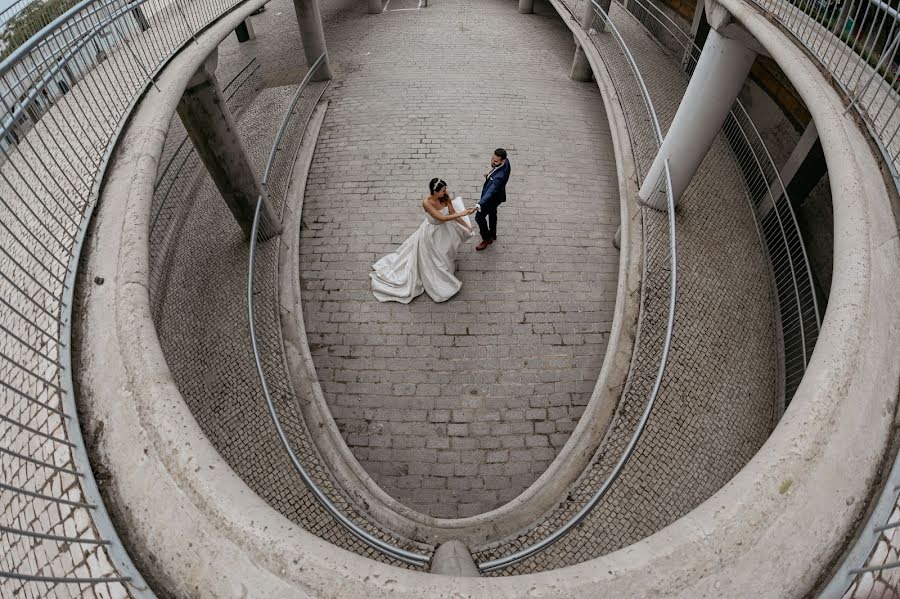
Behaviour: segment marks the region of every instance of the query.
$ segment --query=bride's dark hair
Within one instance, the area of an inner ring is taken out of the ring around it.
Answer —
[[[436,193],[443,188],[447,187],[447,183],[443,180],[439,178],[432,178],[429,184],[429,188],[432,195]]]

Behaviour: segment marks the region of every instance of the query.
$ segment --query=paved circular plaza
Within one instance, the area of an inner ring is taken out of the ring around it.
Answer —
[[[614,308],[618,255],[611,242],[618,224],[619,200],[610,132],[597,86],[568,79],[573,44],[570,32],[548,5],[538,5],[538,15],[518,15],[515,3],[499,1],[435,3],[426,10],[389,11],[374,19],[359,6],[326,12],[325,22],[336,79],[325,96],[330,104],[317,146],[304,201],[300,272],[308,341],[325,396],[343,436],[362,465],[387,492],[408,506],[439,517],[469,516],[500,506],[520,493],[546,469],[573,430],[593,390],[604,356]],[[461,249],[457,264],[463,290],[447,303],[435,304],[424,294],[409,305],[377,303],[369,288],[370,265],[400,244],[425,218],[419,204],[432,177],[440,176],[469,203],[476,201],[492,149],[506,147],[513,167],[507,202],[500,208],[498,242],[484,252],[475,252],[476,239]]]

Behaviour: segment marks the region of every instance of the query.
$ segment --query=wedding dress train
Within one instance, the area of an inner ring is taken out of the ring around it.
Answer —
[[[374,272],[370,274],[373,294],[381,302],[395,301],[407,304],[424,291],[436,302],[445,302],[460,290],[462,283],[455,275],[455,261],[459,246],[475,232],[467,230],[457,221],[439,222],[426,212],[426,218],[418,228],[395,252],[380,259],[373,266]],[[462,200],[458,198],[454,202],[455,208],[458,200],[461,210]],[[441,213],[448,214],[445,207]]]

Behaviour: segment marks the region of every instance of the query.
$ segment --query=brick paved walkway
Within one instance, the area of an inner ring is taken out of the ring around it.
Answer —
[[[494,575],[522,574],[572,565],[635,543],[673,522],[714,494],[748,462],[771,433],[776,417],[776,344],[768,266],[733,154],[720,135],[684,195],[675,215],[678,246],[678,298],[671,352],[657,403],[632,457],[602,501],[573,532],[547,551]],[[647,262],[638,346],[624,395],[607,436],[581,480],[572,487],[565,503],[524,534],[492,547],[475,548],[478,561],[508,555],[543,538],[567,521],[599,489],[631,438],[656,378],[667,316],[669,293],[668,223],[664,213],[643,210]],[[666,50],[616,2],[612,4],[611,16],[638,64],[665,134],[686,87],[688,79]],[[593,40],[618,87],[642,178],[654,156],[655,143],[634,78],[611,34],[596,34]]]
[[[389,12],[373,19],[360,4],[325,22],[337,79],[326,95],[331,102],[316,151],[305,198],[301,247],[304,316],[313,359],[329,406],[349,446],[365,468],[386,491],[405,504],[437,517],[469,516],[500,506],[520,493],[544,471],[569,436],[590,397],[603,360],[614,307],[618,254],[610,242],[618,224],[618,194],[610,136],[601,99],[595,85],[575,83],[567,77],[573,46],[571,34],[548,4],[538,3],[539,15],[519,16],[514,2],[495,0],[445,0],[420,11]],[[458,261],[462,292],[446,304],[435,304],[424,295],[409,305],[377,303],[369,289],[370,264],[399,245],[424,218],[419,202],[431,177],[440,176],[470,203],[475,200],[492,149],[506,146],[513,165],[508,202],[500,209],[499,242],[484,253],[475,253],[474,242],[462,249]]]

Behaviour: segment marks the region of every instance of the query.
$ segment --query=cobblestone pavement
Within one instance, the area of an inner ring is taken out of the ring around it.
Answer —
[[[603,500],[573,532],[548,550],[496,575],[529,573],[578,563],[630,545],[675,521],[717,491],[746,464],[770,434],[776,418],[776,346],[773,309],[767,262],[733,155],[721,136],[708,154],[675,213],[678,246],[678,300],[672,347],[657,403],[633,455]],[[497,545],[475,549],[478,562],[507,555],[543,538],[567,521],[600,487],[631,438],[656,376],[667,317],[669,278],[668,226],[665,214],[643,210],[647,262],[637,348],[625,391],[610,429],[591,464],[560,507],[526,533]],[[635,58],[651,96],[664,132],[671,122],[688,80],[664,48],[615,2],[611,16]],[[594,41],[619,90],[642,178],[653,158],[655,142],[630,70],[611,34],[595,34]]]
[[[538,15],[518,15],[515,2],[492,0],[444,0],[419,11],[388,12],[376,18],[366,15],[361,4],[325,22],[337,79],[326,95],[331,102],[319,140],[305,196],[301,245],[303,308],[309,344],[325,396],[344,438],[362,465],[387,492],[408,506],[438,517],[470,516],[499,506],[519,494],[543,472],[569,437],[596,383],[606,347],[615,300],[618,254],[611,241],[618,224],[618,192],[609,131],[601,99],[595,85],[572,82],[567,76],[574,47],[571,34],[548,4],[538,2]],[[432,177],[440,176],[470,204],[476,200],[491,151],[499,146],[509,149],[512,168],[508,202],[500,208],[499,241],[485,252],[474,252],[475,240],[461,250],[457,268],[464,285],[459,295],[442,305],[422,296],[409,305],[378,303],[370,293],[371,264],[397,247],[424,219],[419,203]]]
[[[234,471],[264,500],[301,527],[335,545],[379,560],[395,563],[357,541],[319,505],[289,461],[266,407],[250,343],[247,313],[248,244],[209,176],[202,171],[199,185],[167,200],[183,206],[177,217],[184,222],[176,235],[160,241],[174,244],[166,250],[173,255],[158,262],[169,265],[158,305],[153,307],[161,345],[178,387],[205,434]],[[257,331],[264,368],[278,414],[294,451],[319,485],[342,512],[375,535],[381,535],[337,490],[309,439],[299,407],[288,382],[282,354],[275,275],[279,240],[274,240],[259,246],[255,274],[254,297]],[[237,125],[257,172],[262,173],[277,129],[297,86],[269,88],[252,100]],[[270,192],[286,179],[287,168],[306,123],[323,91],[324,84],[313,84],[304,94],[296,126],[284,140],[277,169],[283,179],[270,181]],[[391,543],[411,550],[422,549],[402,540],[384,537]],[[169,130],[174,142],[179,140],[181,128],[176,120]],[[280,206],[284,198],[272,193],[273,205]]]

